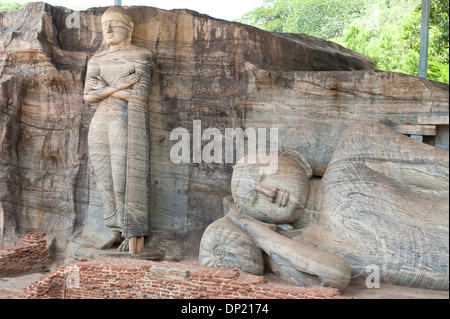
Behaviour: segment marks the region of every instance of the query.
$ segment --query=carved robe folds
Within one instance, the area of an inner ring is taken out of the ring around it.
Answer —
[[[94,55],[89,63],[86,78],[98,78],[105,81],[107,85],[113,86],[119,79],[134,74],[139,74],[139,81],[130,88],[120,90],[119,94],[109,96],[100,101],[90,127],[88,142],[91,164],[102,200],[104,209],[104,218],[107,226],[113,230],[121,232],[124,238],[145,236],[149,234],[149,215],[148,211],[149,203],[149,139],[148,116],[148,95],[155,59],[153,53],[132,45],[128,45],[114,51],[104,51]]]

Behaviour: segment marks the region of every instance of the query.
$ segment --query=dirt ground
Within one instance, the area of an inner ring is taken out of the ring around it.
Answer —
[[[438,291],[423,289],[410,288],[404,287],[385,284],[380,284],[380,288],[375,288],[369,289],[366,287],[365,280],[361,279],[353,279],[350,285],[341,295],[346,296],[356,299],[449,299],[449,291]]]
[[[365,281],[361,279],[353,279],[350,285],[342,294],[344,296],[351,297],[355,299],[449,299],[449,291],[437,291],[421,289],[416,289],[390,285],[385,284],[381,284],[380,288],[366,289]],[[22,292],[23,288],[36,281],[41,277],[45,275],[41,273],[36,273],[13,277],[0,277],[0,299],[13,299],[18,293]]]
[[[23,288],[36,281],[45,274],[42,273],[35,273],[14,277],[0,277],[0,299],[11,299],[15,297],[19,293],[23,291]]]

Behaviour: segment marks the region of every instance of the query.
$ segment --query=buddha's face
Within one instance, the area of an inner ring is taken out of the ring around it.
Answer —
[[[119,45],[123,43],[126,43],[129,38],[131,30],[131,26],[127,25],[124,21],[113,19],[105,19],[102,23],[102,30],[104,38],[106,42],[109,46],[114,46]]]
[[[234,169],[232,180],[232,192],[233,198],[238,207],[246,214],[264,222],[276,224],[287,224],[295,222],[301,215],[304,209],[307,199],[309,187],[309,177],[301,166],[294,160],[286,156],[279,156],[278,161],[278,168],[277,173],[269,175],[261,173],[261,165],[257,164],[237,164]]]

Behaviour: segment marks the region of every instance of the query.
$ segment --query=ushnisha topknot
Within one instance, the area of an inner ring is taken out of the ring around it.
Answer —
[[[125,9],[124,9],[120,6],[111,6],[102,16],[101,21],[102,23],[106,21],[113,20],[119,20],[123,22],[129,26],[131,29],[134,25],[132,18],[128,15],[128,14]]]

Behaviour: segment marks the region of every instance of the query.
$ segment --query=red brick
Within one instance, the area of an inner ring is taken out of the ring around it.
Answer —
[[[42,238],[46,235],[42,233],[38,233],[34,234],[27,234],[22,237],[22,243],[14,246],[4,247],[0,252],[0,275],[18,275],[24,273],[35,271],[40,271],[42,266],[48,266],[50,262],[48,255],[48,251],[46,248],[46,242]]]
[[[234,270],[215,269],[203,266],[169,262],[157,262],[129,259],[109,258],[103,257],[75,263],[79,267],[81,282],[102,287],[117,287],[128,292],[118,292],[111,289],[93,289],[83,285],[78,289],[66,289],[66,298],[152,298],[189,298],[193,299],[200,298],[278,298],[335,298],[339,295],[338,291],[329,288],[319,287],[311,287],[306,289],[301,287],[268,284],[264,277],[244,274]],[[42,280],[27,287],[21,297],[26,298],[61,298],[63,286],[52,283],[43,284],[48,281],[64,280],[67,275],[65,271],[69,265],[59,267],[55,273],[46,275]],[[155,264],[166,266],[170,268],[187,269],[191,275],[184,281],[167,278],[156,278],[148,276],[148,269]]]

